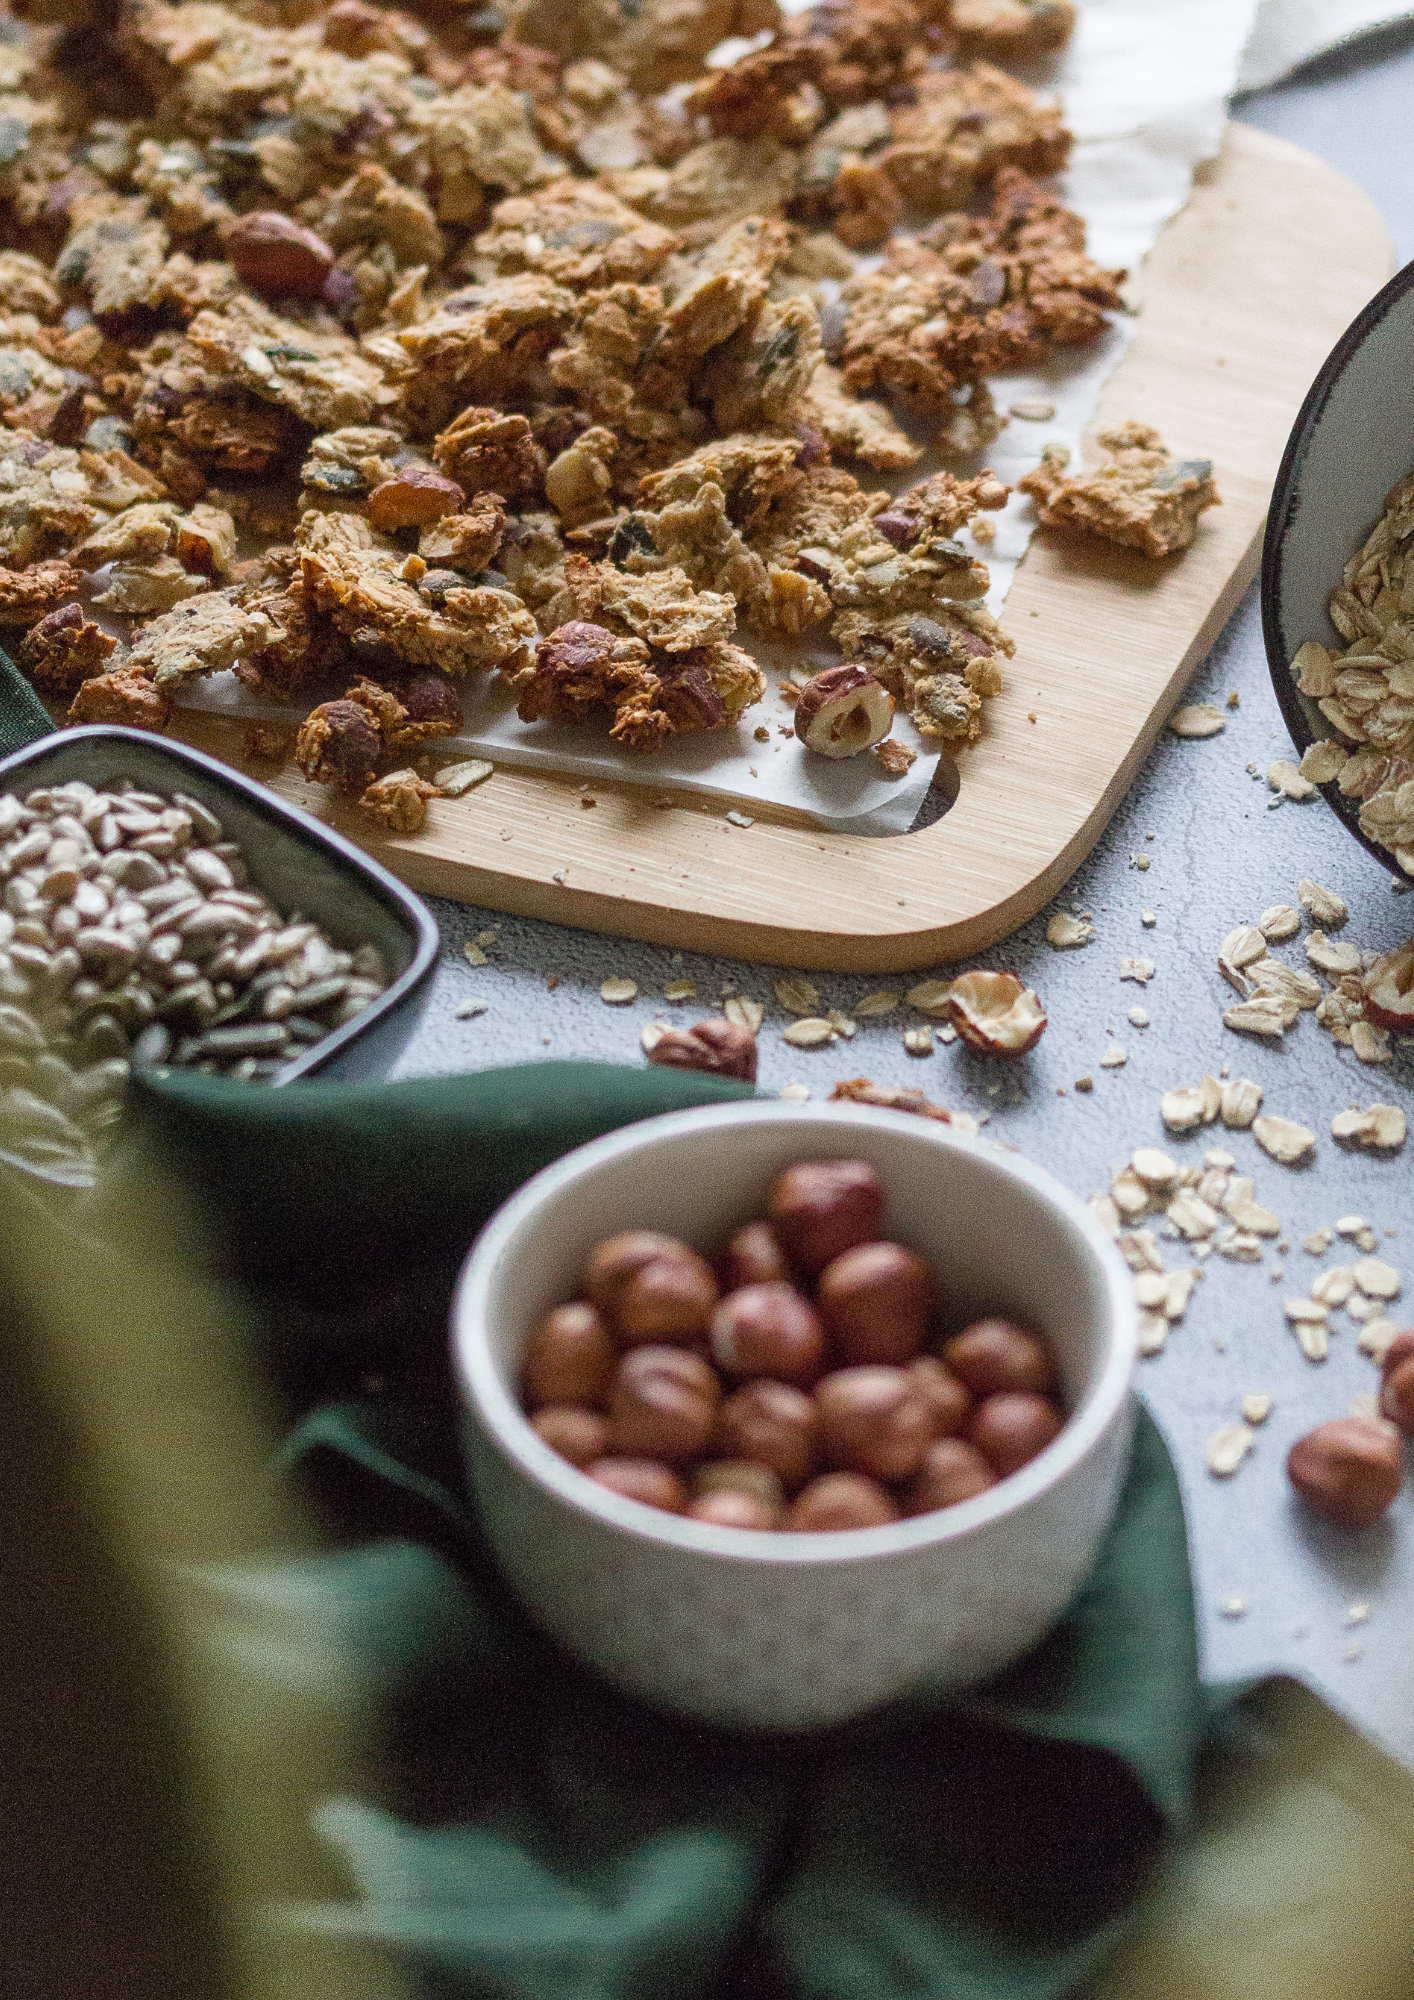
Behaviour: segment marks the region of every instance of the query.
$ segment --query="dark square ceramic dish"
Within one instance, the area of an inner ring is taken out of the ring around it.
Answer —
[[[1347,645],[1328,617],[1327,600],[1349,559],[1363,544],[1383,513],[1385,495],[1414,468],[1414,267],[1410,263],[1371,300],[1333,349],[1306,397],[1286,447],[1271,502],[1262,558],[1262,617],[1269,671],[1288,729],[1299,751],[1333,733],[1314,702],[1298,692],[1289,663],[1301,644],[1313,640],[1336,649]],[[1392,853],[1365,836],[1359,825],[1360,801],[1343,796],[1334,781],[1320,788],[1348,831],[1390,872],[1398,868]]]
[[[378,947],[393,976],[387,990],[356,1017],[286,1064],[271,1080],[277,1085],[312,1076],[343,1081],[383,1076],[409,1038],[425,1002],[439,947],[439,934],[430,913],[410,891],[343,837],[206,754],[145,732],[113,726],[89,726],[57,731],[0,761],[0,792],[24,793],[36,787],[79,778],[99,788],[125,775],[155,793],[188,792],[215,813],[245,854],[251,881],[285,913],[296,910],[319,925],[342,950],[370,942]]]

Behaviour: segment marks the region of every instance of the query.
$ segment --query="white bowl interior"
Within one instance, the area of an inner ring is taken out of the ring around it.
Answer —
[[[868,1107],[743,1104],[699,1109],[648,1121],[581,1149],[528,1184],[482,1235],[464,1275],[453,1317],[458,1368],[477,1417],[507,1454],[578,1509],[671,1544],[761,1560],[838,1560],[962,1532],[1023,1503],[1082,1458],[1126,1394],[1135,1351],[1135,1317],[1128,1272],[1083,1205],[1031,1165],[918,1120]],[[522,1414],[516,1392],[520,1357],[529,1332],[553,1305],[582,1294],[582,1273],[593,1245],[619,1230],[647,1227],[680,1236],[710,1253],[741,1223],[764,1212],[770,1181],[792,1160],[862,1157],[874,1163],[888,1192],[885,1231],[925,1256],[945,1289],[948,1318],[960,1325],[989,1311],[1009,1313],[1036,1327],[1054,1347],[1070,1419],[1060,1437],[1028,1467],[972,1502],[890,1527],[820,1535],[747,1534],[651,1512],[595,1486],[542,1444]]]

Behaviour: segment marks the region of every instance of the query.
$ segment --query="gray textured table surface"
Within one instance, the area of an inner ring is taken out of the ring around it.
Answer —
[[[1365,1068],[1305,1016],[1279,1048],[1226,1031],[1219,1016],[1232,997],[1216,971],[1216,947],[1232,926],[1294,896],[1299,877],[1313,877],[1348,901],[1347,939],[1386,950],[1414,931],[1414,908],[1320,802],[1269,808],[1266,763],[1291,751],[1267,679],[1255,592],[1250,592],[1192,684],[1188,700],[1239,701],[1220,736],[1198,742],[1163,736],[1098,846],[1055,905],[1090,912],[1099,933],[1085,949],[1057,954],[1045,944],[1043,914],[980,962],[1013,968],[1043,994],[1051,1026],[1032,1056],[1005,1077],[955,1044],[916,1060],[902,1048],[903,1013],[860,1024],[855,1038],[822,1051],[795,1051],[780,1039],[788,1017],[771,1001],[770,970],[698,953],[638,945],[437,901],[445,948],[428,1012],[399,1073],[444,1073],[554,1056],[639,1062],[639,1030],[653,1018],[697,1016],[733,991],[769,1002],[760,1042],[762,1091],[800,1081],[818,1098],[851,1075],[923,1087],[937,1101],[989,1115],[989,1128],[1083,1194],[1099,1190],[1137,1144],[1163,1144],[1182,1162],[1224,1143],[1281,1219],[1289,1250],[1248,1266],[1213,1257],[1164,1353],[1142,1366],[1140,1388],[1170,1441],[1185,1484],[1207,1674],[1216,1678],[1286,1669],[1308,1679],[1376,1738],[1414,1765],[1409,1632],[1414,1616],[1414,1490],[1407,1486],[1385,1527],[1355,1535],[1324,1528],[1292,1504],[1282,1467],[1290,1442],[1376,1383],[1353,1320],[1337,1311],[1327,1362],[1306,1362],[1285,1324],[1282,1300],[1305,1292],[1316,1271],[1356,1254],[1339,1241],[1318,1261],[1300,1248],[1306,1232],[1355,1211],[1381,1232],[1380,1254],[1414,1280],[1414,1213],[1407,1158],[1347,1154],[1328,1136],[1331,1115],[1352,1101],[1412,1104],[1410,1051],[1382,1068]],[[1414,149],[1407,118],[1414,87],[1414,43],[1407,34],[1385,35],[1241,105],[1240,116],[1326,157],[1366,188],[1386,217],[1401,261],[1414,253]],[[1225,1065],[1262,1083],[1267,1108],[1297,1118],[1319,1134],[1314,1164],[1300,1171],[1274,1165],[1247,1134],[1212,1129],[1190,1141],[1167,1141],[1157,1110],[1162,1091]],[[1236,1477],[1218,1482],[1205,1471],[1205,1442],[1250,1390],[1270,1393],[1275,1407]],[[825,1003],[847,1008],[867,991],[911,981],[818,976]],[[598,986],[611,973],[636,979],[641,997],[628,1007],[606,1007]],[[1124,956],[1147,956],[1157,969],[1146,988],[1119,981]],[[497,932],[485,966],[468,965],[462,947],[484,929]],[[699,1001],[669,1008],[663,985],[688,977]],[[1127,1051],[1123,1068],[1100,1067],[1111,1042]],[[1304,964],[1299,939],[1277,954]],[[1151,1018],[1140,1028],[1126,1018],[1136,1004]],[[1163,1245],[1170,1268],[1193,1260]],[[1072,1088],[1085,1073],[1095,1080],[1090,1095]],[[1235,1597],[1247,1608],[1233,1617],[1220,1608]]]

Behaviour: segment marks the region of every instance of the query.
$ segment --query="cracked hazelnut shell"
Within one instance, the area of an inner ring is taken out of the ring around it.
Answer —
[[[1376,959],[1362,976],[1364,1018],[1375,1026],[1404,1035],[1414,1034],[1414,940]]]
[[[755,1035],[724,1017],[713,1017],[686,1029],[669,1027],[647,1053],[651,1065],[677,1067],[754,1083],[757,1073],[757,1045]]]
[[[993,1058],[1015,1059],[1034,1047],[1047,1025],[1047,1017],[1037,994],[1013,974],[979,969],[960,974],[951,984],[947,1005],[949,1017],[961,1038],[976,1052]]]
[[[894,707],[892,696],[859,662],[850,662],[826,669],[806,683],[795,702],[794,733],[812,751],[832,759],[851,757],[866,751],[887,736],[892,726]]]

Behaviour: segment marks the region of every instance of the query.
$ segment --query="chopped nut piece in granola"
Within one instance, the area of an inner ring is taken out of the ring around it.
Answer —
[[[107,723],[159,731],[165,728],[171,714],[171,700],[129,659],[114,670],[85,679],[79,686],[67,713],[68,720],[77,723]]]
[[[425,822],[427,801],[438,796],[438,788],[408,768],[390,773],[370,784],[359,799],[359,808],[389,832],[400,835],[409,835],[419,831]]]
[[[86,619],[79,604],[67,604],[41,618],[25,635],[14,652],[16,662],[43,692],[71,692],[88,679],[103,673],[107,659],[116,649],[117,641],[94,622]]]

